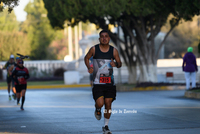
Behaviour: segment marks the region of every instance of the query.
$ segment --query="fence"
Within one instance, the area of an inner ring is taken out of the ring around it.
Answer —
[[[24,61],[24,66],[28,68],[29,70],[30,75],[33,77],[44,77],[53,76],[53,72],[54,73],[56,69],[61,68],[66,69],[64,70],[74,69],[75,63],[77,61],[67,62],[66,62],[62,60],[36,60],[34,61]],[[3,78],[5,81],[6,77],[6,72],[7,74],[6,70],[3,70]],[[3,66],[7,63],[5,62],[0,62],[0,67],[2,70]]]

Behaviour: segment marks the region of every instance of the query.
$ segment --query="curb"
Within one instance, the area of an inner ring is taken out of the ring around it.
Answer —
[[[160,90],[185,90],[185,86],[157,86],[141,87],[135,87],[131,86],[117,85],[117,91],[121,92],[128,91],[145,91]],[[27,85],[27,89],[46,89],[61,88],[74,88],[87,87],[91,87],[90,84],[74,84],[72,85]],[[6,90],[7,88],[7,86],[3,86],[5,87],[0,87],[0,90]]]
[[[59,88],[75,88],[86,87],[90,87],[90,84],[80,84],[74,85],[76,84],[72,85],[27,85],[27,89],[44,89]],[[7,89],[6,85],[5,87],[0,87],[0,91],[1,90]]]
[[[185,90],[185,86],[156,86],[142,87],[136,87],[126,86],[120,85],[122,86],[118,85],[117,87],[117,91],[121,92],[122,90],[122,92],[125,91],[145,91],[160,90]]]
[[[185,97],[189,98],[200,99],[200,92],[186,91],[184,95]]]

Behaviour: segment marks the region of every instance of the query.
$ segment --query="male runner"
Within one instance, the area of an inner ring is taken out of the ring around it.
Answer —
[[[104,125],[102,128],[105,134],[111,134],[111,132],[108,127],[108,123],[111,115],[111,107],[112,103],[115,99],[116,95],[116,87],[114,83],[113,71],[113,67],[115,67],[120,68],[122,64],[117,50],[113,47],[109,45],[110,38],[107,30],[103,30],[99,33],[100,39],[99,37],[100,44],[98,44],[90,48],[89,52],[86,55],[84,59],[89,73],[93,73],[93,87],[92,91],[93,93],[93,97],[95,101],[95,108],[96,108],[95,112],[95,116],[97,120],[101,120],[101,109],[104,105],[105,106],[104,115]],[[93,55],[93,67],[90,67],[89,60]],[[113,61],[115,60],[116,62]]]
[[[12,72],[17,65],[18,61],[20,58],[18,57],[16,57],[16,63],[10,66],[8,70],[9,75],[11,76],[12,74]],[[14,83],[14,79],[12,78],[11,77],[12,81],[12,87],[13,95],[12,96],[15,101],[16,99],[16,91]]]
[[[9,100],[11,100],[10,89],[12,83],[12,79],[10,74],[9,73],[9,68],[13,65],[15,65],[14,56],[15,55],[10,55],[10,58],[8,62],[4,65],[3,69],[7,69],[7,86],[9,98]],[[14,86],[14,85],[13,84],[13,86]]]

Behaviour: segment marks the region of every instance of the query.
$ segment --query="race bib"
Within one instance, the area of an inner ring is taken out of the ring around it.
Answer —
[[[17,78],[19,83],[19,84],[23,84],[21,83],[25,80],[23,76],[21,76]]]
[[[99,83],[111,83],[111,77],[104,76],[100,76],[100,77],[99,81],[100,79]]]

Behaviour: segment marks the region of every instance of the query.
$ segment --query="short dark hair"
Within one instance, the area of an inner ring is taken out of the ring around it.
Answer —
[[[104,30],[100,31],[99,36],[103,33],[108,33],[109,36],[109,34],[108,30],[102,29]]]

